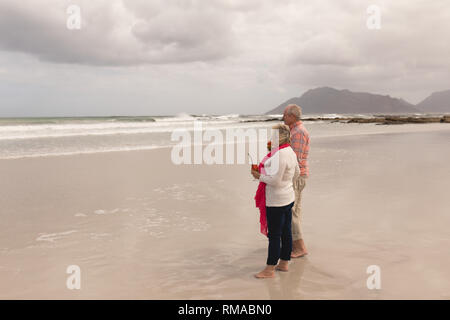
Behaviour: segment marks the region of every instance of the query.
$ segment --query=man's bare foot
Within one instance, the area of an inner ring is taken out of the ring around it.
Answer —
[[[276,266],[266,266],[266,268],[257,274],[255,274],[255,277],[260,279],[267,278],[274,278],[275,276],[275,271],[274,273],[275,267]]]
[[[291,258],[299,258],[304,256],[308,254],[308,252],[304,250],[296,250],[291,252]]]
[[[288,261],[282,260],[281,259],[278,265],[277,265],[275,269],[279,271],[287,272],[288,270]]]
[[[305,244],[302,238],[297,240],[293,241],[292,251],[291,254],[291,258],[299,258],[304,256],[308,254]]]

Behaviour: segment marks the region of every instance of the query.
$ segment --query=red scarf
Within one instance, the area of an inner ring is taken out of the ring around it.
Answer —
[[[266,187],[266,183],[260,182],[254,198],[255,200],[256,207],[259,208],[260,214],[260,231],[266,236],[268,235],[268,231],[266,213],[266,192],[265,194]],[[272,149],[264,158],[258,166],[258,170],[261,174],[265,174],[264,163],[273,155],[279,150],[290,146],[290,144],[284,144],[276,148]]]

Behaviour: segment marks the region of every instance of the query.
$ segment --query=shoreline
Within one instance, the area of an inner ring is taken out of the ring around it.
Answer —
[[[24,159],[30,159],[52,157],[67,157],[80,155],[101,154],[144,151],[174,148],[174,145],[167,145],[165,146],[148,146],[126,147],[118,147],[117,149],[88,151],[78,151],[63,153],[51,153],[45,154],[25,155],[6,157],[0,157],[0,161],[8,161]],[[316,135],[312,134],[312,139],[329,139],[342,137],[355,136],[377,135],[382,134],[404,134],[418,132],[430,132],[450,129],[450,127],[444,126],[439,122],[429,123],[431,126],[426,127],[424,126],[415,127],[417,126],[408,127],[401,125],[402,131],[383,131],[353,132],[342,132],[338,134],[335,133],[326,135]],[[349,123],[347,122],[341,122],[328,119],[328,123]],[[418,123],[405,123],[405,125],[412,125]],[[226,141],[223,144],[224,146],[231,143]],[[234,141],[233,144],[242,143]],[[207,143],[203,143],[202,146],[208,145]],[[248,141],[244,142],[244,143],[248,144]],[[274,119],[269,121],[275,121]]]

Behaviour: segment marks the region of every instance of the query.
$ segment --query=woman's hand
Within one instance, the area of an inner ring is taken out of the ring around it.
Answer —
[[[260,175],[261,174],[257,171],[253,170],[251,170],[251,173],[255,179],[259,179]]]

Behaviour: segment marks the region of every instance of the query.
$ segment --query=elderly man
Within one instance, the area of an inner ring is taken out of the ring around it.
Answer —
[[[283,116],[284,123],[290,127],[291,137],[291,146],[296,154],[300,169],[300,176],[293,182],[295,193],[295,203],[292,209],[292,237],[293,243],[291,257],[296,258],[302,257],[308,253],[303,238],[301,228],[301,220],[302,216],[301,211],[301,194],[306,184],[306,180],[309,174],[308,164],[307,160],[309,151],[310,140],[309,133],[303,125],[301,120],[302,110],[298,105],[292,104],[286,107]]]

